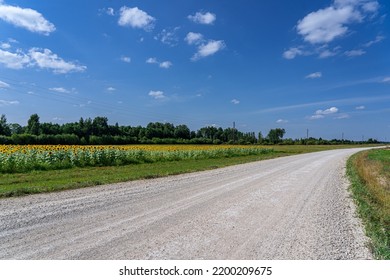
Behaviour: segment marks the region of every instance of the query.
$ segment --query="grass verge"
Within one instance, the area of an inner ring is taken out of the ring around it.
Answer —
[[[353,156],[348,160],[347,167],[347,173],[352,183],[351,190],[358,207],[358,212],[365,225],[366,234],[370,237],[372,243],[371,248],[374,255],[377,259],[390,259],[390,149],[380,149],[361,152]]]

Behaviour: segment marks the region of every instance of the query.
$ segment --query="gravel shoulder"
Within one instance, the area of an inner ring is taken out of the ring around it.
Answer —
[[[355,207],[348,191],[348,182],[345,176],[346,158],[362,149],[346,149],[320,152],[280,158],[207,171],[155,179],[135,181],[69,191],[0,200],[0,259],[304,259],[372,259],[361,224],[355,213]]]

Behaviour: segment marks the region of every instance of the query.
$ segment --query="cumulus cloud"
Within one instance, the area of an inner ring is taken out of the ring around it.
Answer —
[[[332,41],[336,38],[346,34],[348,30],[347,24],[354,22],[362,21],[361,15],[355,11],[351,6],[347,6],[340,8],[330,7],[313,12],[308,15],[298,22],[297,29],[299,35],[303,36],[304,40],[313,44],[323,43],[327,43]]]
[[[144,11],[139,9],[138,7],[130,8],[123,6],[120,10],[120,16],[118,22],[120,26],[136,28],[143,29],[147,31],[150,31],[154,26],[155,18],[149,15]]]
[[[279,124],[288,123],[288,120],[280,119],[279,119],[275,122]]]
[[[223,40],[217,40],[219,41],[211,40],[206,43],[198,46],[198,51],[196,52],[192,58],[193,61],[195,61],[205,57],[210,56],[225,48],[225,44]]]
[[[0,19],[1,19],[17,27],[23,28],[35,33],[39,33],[45,35],[49,35],[50,33],[55,31],[56,27],[52,23],[45,19],[43,15],[37,11],[29,8],[23,8],[16,6],[5,5],[1,0],[0,5]]]
[[[168,69],[169,68],[173,65],[172,64],[170,61],[165,61],[160,63],[159,62],[159,67],[162,68]]]
[[[107,87],[106,89],[107,91],[112,92],[116,91],[116,88],[109,86],[111,87]]]
[[[208,12],[202,13],[203,12],[198,12],[194,14],[196,15],[189,15],[188,18],[189,19],[194,22],[196,23],[208,25],[213,24],[216,19],[216,15],[212,13]]]
[[[84,72],[87,67],[71,62],[66,62],[56,54],[52,53],[52,51],[48,49],[31,48],[28,53],[32,63],[36,64],[40,68],[52,70],[55,73],[63,74],[73,72]]]
[[[200,33],[189,32],[186,36],[184,40],[190,45],[198,44],[202,42],[203,40],[203,35]]]
[[[237,105],[241,102],[240,101],[236,99],[232,99],[231,102],[232,104]]]
[[[364,110],[365,108],[365,106],[361,105],[363,106],[358,106],[354,108],[357,110]]]
[[[148,58],[146,61],[146,63],[151,64],[157,64],[158,62],[156,58],[154,57],[150,57],[152,58]]]
[[[165,96],[163,91],[150,91],[148,95],[152,97],[157,100],[166,98],[166,96]]]
[[[316,113],[318,115],[325,115],[337,113],[340,110],[336,107],[331,107],[331,108],[323,110],[317,110]]]
[[[0,48],[4,49],[8,49],[11,48],[11,45],[7,42],[3,43],[1,43],[0,46]]]
[[[159,62],[156,57],[151,57],[146,60],[146,63],[151,64],[158,64],[160,68],[168,69],[169,68],[173,65],[172,62],[168,61]]]
[[[379,5],[377,1],[363,0],[335,0],[331,6],[308,14],[302,19],[298,21],[297,28],[297,32],[302,36],[304,40],[312,44],[328,43],[347,34],[349,30],[349,26],[354,23],[363,22],[367,15],[376,13],[379,9]]]
[[[322,77],[322,73],[320,72],[316,72],[312,73],[306,76],[305,78],[310,79],[315,79],[320,78]]]
[[[0,49],[0,63],[11,69],[22,69],[28,67],[33,67],[35,66],[39,68],[52,70],[55,73],[63,74],[71,72],[84,72],[87,67],[78,64],[73,62],[66,62],[56,54],[52,53],[52,51],[48,49],[31,48],[27,54],[20,50],[16,51],[15,53],[6,51]]]
[[[301,49],[296,47],[293,47],[283,53],[283,57],[287,59],[293,59],[298,56],[300,55],[304,55],[304,53]]]
[[[0,48],[0,64],[2,64],[6,67],[12,69],[21,69],[27,66],[30,62],[30,57],[22,52],[21,51],[17,51],[16,53],[11,52],[2,50]]]
[[[312,115],[309,119],[313,120],[325,118],[326,115],[331,115],[335,114],[339,112],[339,109],[336,107],[332,107],[324,110],[317,110],[314,115]]]

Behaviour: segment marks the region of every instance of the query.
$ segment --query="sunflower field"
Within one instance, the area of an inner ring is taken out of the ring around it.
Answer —
[[[258,155],[272,153],[273,149],[267,149],[257,146],[206,145],[140,145],[106,146],[58,145],[0,145],[0,173],[21,173],[36,170],[45,170],[66,169],[76,167],[115,166],[144,163],[149,163],[165,161],[177,161],[191,159],[204,159],[254,155]]]

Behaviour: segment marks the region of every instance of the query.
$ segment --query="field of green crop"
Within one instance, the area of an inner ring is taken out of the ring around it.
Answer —
[[[274,150],[256,146],[234,146],[222,145],[218,146],[212,145],[138,145],[116,146],[89,146],[67,145],[0,145],[0,173],[22,173],[37,170],[49,170],[64,169],[80,167],[119,166],[133,164],[187,160],[191,159],[195,160],[206,159],[235,157],[239,156],[258,155],[272,153]]]

